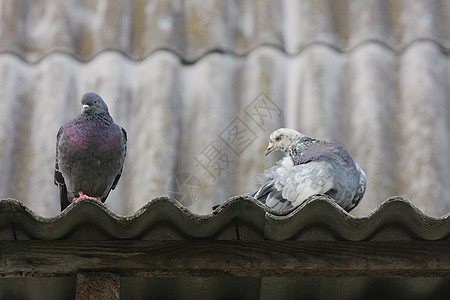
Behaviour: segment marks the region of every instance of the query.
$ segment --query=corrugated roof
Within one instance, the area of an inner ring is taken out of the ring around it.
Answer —
[[[121,299],[162,298],[328,299],[331,295],[347,299],[387,298],[446,299],[449,293],[447,244],[450,236],[450,195],[445,188],[450,185],[450,2],[446,0],[230,1],[173,0],[95,1],[30,1],[0,0],[0,198],[17,198],[0,201],[0,246],[6,258],[0,261],[3,274],[14,278],[0,278],[0,298],[28,298],[57,299],[75,297],[77,263],[62,277],[40,277],[50,264],[27,255],[26,249],[45,252],[47,245],[88,243],[79,260],[114,263],[96,250],[97,243],[118,243],[119,258],[150,258],[143,248],[127,256],[121,243],[149,243],[232,242],[238,240],[241,251],[261,241],[269,243],[264,260],[251,263],[253,256],[246,252],[229,262],[234,268],[243,258],[249,272],[258,266],[252,276],[275,271],[263,269],[289,250],[279,243],[305,244],[306,251],[283,261],[290,277],[219,277],[213,267],[197,270],[181,264],[181,272],[202,277],[157,277],[165,272],[156,268],[144,277],[120,275]],[[271,130],[285,125],[313,137],[341,142],[367,173],[369,189],[358,207],[349,215],[327,198],[316,196],[286,215],[278,215],[249,198],[231,197],[257,188],[250,182],[280,156],[262,157]],[[105,207],[92,200],[81,200],[59,215],[58,189],[52,183],[57,128],[79,112],[81,94],[94,90],[104,97],[116,122],[128,130],[129,150],[123,176],[116,190],[111,193]],[[349,276],[364,276],[365,272],[387,276],[442,276],[434,278],[322,278],[339,275],[339,267],[350,268],[358,264]],[[346,245],[337,261],[330,260],[335,252],[315,253],[342,242]],[[233,142],[232,129],[246,128],[245,145]],[[288,268],[290,264],[303,268],[302,273],[322,277],[304,278]],[[201,262],[201,258],[179,253],[179,261]],[[225,204],[212,213],[211,207],[228,199]],[[28,264],[26,273],[20,273],[21,262]],[[14,244],[21,249],[19,257],[13,252]],[[214,153],[219,159],[208,161],[208,154]],[[58,249],[62,258],[71,249]],[[175,263],[167,257],[160,262]],[[378,270],[379,257],[384,265]]]
[[[269,134],[275,127],[292,127],[315,138],[332,140],[342,143],[367,173],[368,187],[365,197],[352,214],[361,216],[372,212],[383,200],[395,195],[405,196],[427,213],[439,217],[450,211],[450,195],[445,188],[450,185],[449,91],[450,87],[450,3],[446,1],[226,1],[127,1],[99,1],[95,2],[63,1],[34,2],[3,0],[0,7],[0,70],[2,97],[0,128],[0,196],[19,199],[42,216],[54,216],[59,212],[58,190],[52,181],[56,134],[58,127],[79,113],[79,99],[85,91],[96,91],[105,99],[115,120],[128,130],[129,149],[123,177],[107,202],[108,207],[118,214],[132,214],[153,198],[170,194],[195,213],[208,213],[211,206],[257,187],[250,182],[263,170],[271,165],[277,157],[262,157]],[[244,125],[249,142],[237,148],[229,132]],[[254,114],[257,105],[274,109],[274,115],[266,116]],[[205,161],[208,151],[213,151],[221,160]]]
[[[244,56],[261,45],[271,45],[291,55],[295,55],[314,44],[321,44],[343,51],[347,51],[366,43],[377,43],[398,52],[421,39],[435,43],[446,49],[450,49],[450,4],[447,0],[421,1],[390,0],[386,1],[371,0],[317,1],[209,1],[205,3],[197,0],[183,1],[100,1],[96,2],[62,1],[48,1],[44,4],[9,1],[2,1],[2,23],[0,51],[15,53],[30,62],[37,61],[54,52],[64,52],[82,60],[88,60],[107,49],[118,51],[133,59],[141,60],[159,49],[168,49],[186,61],[195,61],[211,51],[228,52]]]
[[[317,299],[328,299],[331,293],[338,299],[365,299],[369,296],[391,296],[397,299],[444,299],[448,294],[448,244],[450,240],[450,214],[437,218],[426,215],[410,202],[401,198],[387,199],[373,214],[360,218],[352,217],[326,196],[314,196],[299,207],[283,215],[269,210],[252,198],[238,197],[232,198],[207,215],[196,215],[179,204],[176,200],[166,197],[154,199],[131,216],[119,216],[94,199],[81,199],[55,217],[45,218],[35,214],[20,201],[13,199],[0,200],[0,298],[72,299],[79,290],[90,290],[77,277],[81,274],[97,284],[105,280],[95,276],[114,276],[116,289],[107,293],[117,293],[121,299],[172,298],[178,299],[191,298],[296,299],[300,296]]]
[[[299,207],[283,214],[270,210],[251,197],[236,197],[230,199],[207,215],[194,214],[169,197],[155,198],[131,216],[118,216],[94,199],[81,199],[57,216],[50,218],[44,218],[34,213],[20,202],[14,199],[0,200],[0,240],[26,240],[30,239],[51,240],[107,240],[114,239],[173,240],[207,239],[220,240],[345,240],[349,241],[392,240],[444,240],[450,238],[450,214],[440,218],[429,217],[410,202],[401,198],[392,198],[387,200],[376,210],[366,217],[356,218],[347,213],[326,196],[314,196]]]

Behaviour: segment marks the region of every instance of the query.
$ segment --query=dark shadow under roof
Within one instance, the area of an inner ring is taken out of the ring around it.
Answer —
[[[230,199],[207,215],[195,215],[171,198],[163,197],[152,200],[131,216],[118,216],[94,199],[79,200],[54,218],[44,218],[35,214],[19,201],[14,199],[0,199],[0,298],[61,299],[73,299],[82,293],[103,299],[294,299],[302,298],[329,299],[331,294],[336,299],[444,299],[450,291],[450,214],[437,218],[426,215],[407,200],[397,197],[389,198],[367,217],[356,218],[347,213],[326,196],[314,196],[294,210],[282,214],[271,211],[252,198],[239,196]],[[108,291],[114,293],[106,297]]]

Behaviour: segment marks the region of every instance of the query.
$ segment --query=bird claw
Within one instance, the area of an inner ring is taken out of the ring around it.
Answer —
[[[80,190],[79,195],[79,197],[74,198],[73,201],[76,201],[82,199],[95,199],[99,201],[100,202],[101,202],[101,198],[99,197],[93,197],[86,195],[82,192]]]

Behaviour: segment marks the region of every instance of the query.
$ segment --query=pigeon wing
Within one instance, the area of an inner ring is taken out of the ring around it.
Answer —
[[[127,146],[127,133],[125,129],[119,126],[121,130],[122,134],[122,142],[121,146],[123,150],[123,154],[120,158],[122,165],[122,166],[116,176],[111,187],[107,192],[101,199],[103,203],[104,203],[109,195],[110,191],[115,189],[121,177],[123,170],[123,164],[126,156]]]
[[[62,174],[59,169],[58,154],[58,145],[61,137],[64,132],[64,126],[61,126],[57,133],[56,152],[55,170],[54,173],[54,183],[59,186],[60,192],[60,201],[61,211],[63,211],[70,203],[68,200],[67,189],[64,178]]]
[[[351,201],[345,209],[348,212],[355,208],[363,197],[364,196],[367,184],[366,174],[365,173],[355,161],[356,169],[358,170],[359,176],[359,180],[357,188],[354,196]]]
[[[124,149],[123,158],[121,159],[125,160],[127,149],[127,133],[125,129],[121,127],[121,130],[123,134],[123,147]],[[112,186],[111,189],[112,190],[114,190],[115,189],[122,174],[123,168],[124,167],[122,167],[116,176]]]

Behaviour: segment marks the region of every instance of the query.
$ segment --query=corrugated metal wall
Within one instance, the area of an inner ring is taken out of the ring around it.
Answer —
[[[337,141],[344,145],[367,173],[368,187],[365,198],[352,214],[365,215],[391,195],[404,195],[429,214],[440,216],[450,211],[450,194],[445,190],[450,184],[450,59],[450,0],[325,1],[64,1],[0,0],[0,198],[13,197],[23,201],[38,214],[49,216],[59,213],[58,190],[53,181],[56,133],[59,127],[80,112],[80,96],[87,91],[97,91],[107,102],[114,120],[128,130],[129,150],[123,177],[106,203],[112,210],[124,214],[132,213],[152,198],[169,193],[195,212],[208,213],[211,207],[233,196],[257,188],[251,181],[280,156],[263,157],[269,134],[274,128],[285,126],[292,127],[312,137]]]

